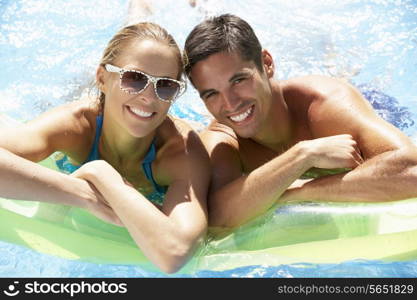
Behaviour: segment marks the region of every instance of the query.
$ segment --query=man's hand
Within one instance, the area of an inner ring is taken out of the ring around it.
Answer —
[[[308,156],[312,166],[317,168],[328,169],[355,168],[363,163],[363,159],[358,148],[355,140],[353,140],[352,136],[347,134],[343,134],[341,135],[332,136],[311,140],[303,141],[299,143]]]

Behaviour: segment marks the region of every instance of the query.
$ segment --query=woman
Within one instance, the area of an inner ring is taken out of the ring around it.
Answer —
[[[115,35],[106,48],[96,73],[96,81],[100,94],[97,101],[93,102],[89,99],[83,99],[52,109],[31,122],[16,128],[0,131],[0,183],[1,197],[58,203],[86,208],[96,215],[108,221],[125,226],[144,254],[162,270],[168,273],[177,271],[186,261],[204,235],[207,227],[206,198],[210,170],[207,154],[196,133],[184,122],[167,115],[171,103],[184,91],[185,83],[180,80],[182,73],[182,62],[179,48],[173,39],[163,28],[151,23],[141,23],[124,28]],[[57,150],[67,154],[72,164],[82,166],[70,175],[56,172],[34,163],[47,157]]]

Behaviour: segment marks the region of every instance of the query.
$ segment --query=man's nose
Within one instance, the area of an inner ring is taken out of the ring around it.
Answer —
[[[240,102],[239,97],[235,94],[231,92],[226,92],[228,93],[223,93],[222,98],[223,109],[228,113],[233,113],[239,105]]]

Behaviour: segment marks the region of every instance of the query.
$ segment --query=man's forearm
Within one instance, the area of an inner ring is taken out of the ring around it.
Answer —
[[[289,201],[313,201],[346,202],[375,202],[399,200],[417,196],[417,160],[415,152],[402,149],[383,153],[368,160],[357,168],[350,172],[342,174],[328,176],[310,181],[299,187],[291,188],[285,192],[278,201],[288,202]]]
[[[307,170],[312,166],[305,156],[296,145],[286,152],[270,161],[247,175],[241,177],[226,185],[211,195],[209,207],[210,226],[221,227],[235,227],[267,211],[294,181],[298,178]]]

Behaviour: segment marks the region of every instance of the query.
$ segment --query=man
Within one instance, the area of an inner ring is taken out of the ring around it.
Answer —
[[[399,130],[379,117],[371,106],[353,86],[341,80],[322,76],[309,76],[285,80],[274,80],[274,63],[271,54],[262,48],[250,25],[238,17],[228,14],[206,20],[194,28],[187,38],[185,45],[186,73],[210,112],[216,119],[201,135],[210,155],[213,171],[209,203],[210,226],[226,227],[237,226],[263,213],[278,201],[318,200],[323,201],[388,201],[409,198],[417,195],[417,151],[412,142]],[[298,180],[307,170],[343,168],[345,172],[302,182]]]

